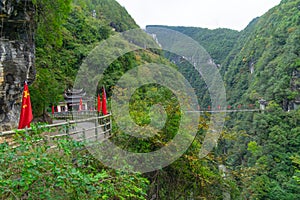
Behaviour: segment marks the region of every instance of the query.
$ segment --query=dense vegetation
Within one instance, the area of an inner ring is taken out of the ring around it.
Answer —
[[[82,143],[66,140],[57,141],[58,149],[50,149],[48,144],[33,145],[32,141],[40,141],[42,135],[38,130],[31,136],[20,133],[16,139],[21,145],[15,149],[3,143],[0,147],[0,198],[43,199],[222,199],[230,198],[235,199],[300,199],[300,112],[299,105],[300,37],[300,0],[283,0],[280,5],[275,7],[264,15],[255,19],[242,32],[226,29],[213,30],[189,27],[163,27],[181,32],[193,38],[206,49],[220,69],[227,90],[228,104],[245,106],[251,104],[257,105],[260,98],[266,99],[269,103],[265,112],[229,114],[227,118],[227,122],[218,144],[212,152],[203,159],[199,159],[199,151],[210,123],[208,114],[201,116],[197,134],[189,149],[171,165],[155,171],[143,174],[132,174],[110,169],[104,166],[89,154]],[[104,40],[122,31],[137,28],[136,23],[118,3],[112,0],[84,0],[62,1],[34,0],[37,11],[36,52],[37,78],[30,88],[33,108],[35,116],[43,115],[51,104],[55,104],[62,100],[62,92],[73,85],[78,69],[91,50]],[[156,135],[145,140],[128,135],[114,124],[114,135],[112,141],[119,146],[131,152],[151,152],[168,145],[168,141],[177,133],[179,122],[182,116],[176,96],[167,88],[153,83],[142,87],[135,91],[130,101],[130,114],[136,123],[142,126],[149,124],[153,117],[166,122],[165,126],[158,125],[150,130]],[[173,63],[178,64],[179,71],[189,80],[196,91],[201,108],[210,105],[210,98],[203,81],[186,61],[181,60],[179,65],[176,57],[154,49],[148,49],[128,53],[115,60],[106,71],[98,87],[106,85],[109,97],[113,88],[122,94],[124,89],[113,87],[126,71],[146,63],[161,63],[176,67]],[[150,108],[158,102],[168,118],[164,119],[157,118],[157,110]],[[135,77],[131,77],[133,82],[138,82]],[[172,64],[166,59],[162,55],[170,59]]]
[[[33,93],[32,98],[34,114],[38,116],[42,115],[51,104],[55,104],[63,100],[62,95],[64,90],[72,86],[78,70],[83,60],[96,45],[101,41],[106,39],[116,31],[123,31],[138,27],[124,8],[114,1],[105,0],[91,1],[59,1],[55,2],[46,0],[37,1],[36,5],[37,9],[40,13],[37,17],[36,50],[36,60],[37,76],[35,81],[30,89]]]
[[[224,79],[227,89],[228,103],[233,104],[247,105],[256,103],[261,97],[269,102],[267,111],[259,114],[249,114],[242,113],[231,115],[227,125],[228,134],[234,134],[234,140],[225,142],[223,149],[228,157],[225,162],[233,171],[234,176],[241,188],[242,198],[253,199],[299,199],[299,185],[294,178],[299,176],[299,172],[295,171],[296,164],[295,159],[300,155],[299,104],[300,93],[299,80],[300,64],[299,60],[300,50],[300,24],[299,9],[300,1],[294,1],[285,0],[278,6],[273,8],[263,16],[255,20],[242,32],[237,44],[223,66]]]
[[[54,143],[44,142],[41,131],[50,131],[46,129],[37,129],[37,127],[33,127],[35,131],[30,135],[24,132],[19,132],[14,139],[19,145],[15,147],[5,144],[1,144],[0,149],[0,167],[1,171],[0,176],[0,198],[3,199],[145,199],[147,186],[150,182],[139,174],[130,174],[109,169],[105,167],[89,154],[85,147],[83,142],[76,142],[68,137],[57,140]],[[51,148],[56,145],[55,149]]]
[[[299,123],[299,100],[300,96],[299,78],[300,64],[299,60],[300,50],[300,26],[299,9],[300,1],[294,1],[285,0],[279,6],[275,7],[262,16],[253,20],[244,30],[239,33],[230,32],[223,30],[223,35],[229,34],[226,38],[226,42],[233,42],[233,47],[221,57],[217,57],[212,48],[206,44],[222,44],[222,40],[208,40],[204,42],[199,35],[205,37],[203,30],[189,27],[166,27],[187,34],[204,46],[216,63],[222,60],[220,70],[223,75],[227,92],[228,104],[236,108],[241,107],[246,109],[250,105],[258,105],[258,100],[262,98],[269,102],[267,111],[262,113],[246,113],[230,114],[226,123],[226,127],[215,153],[222,161],[221,163],[228,167],[229,175],[240,188],[240,198],[245,199],[299,199],[299,171],[295,170],[299,166],[296,161],[299,157],[300,136]],[[206,108],[210,103],[209,94],[203,90],[205,84],[203,80],[195,75],[192,79],[202,107]],[[181,71],[185,74],[196,74],[195,70],[186,72],[183,64]],[[215,30],[204,29],[208,35],[206,38],[215,36],[210,36]],[[236,41],[229,40],[234,37]],[[196,90],[199,86],[201,90]]]
[[[253,103],[260,97],[270,101],[272,100],[281,105],[284,110],[290,110],[294,108],[294,103],[299,97],[299,67],[300,63],[299,56],[300,34],[299,22],[300,24],[299,9],[299,1],[283,1],[280,6],[274,8],[256,21],[252,28],[251,33],[246,37],[239,38],[239,45],[234,50],[238,52],[235,56],[225,68],[225,79],[227,86],[231,89],[229,93],[229,101],[233,102],[242,97],[244,103]]]
[[[220,28],[212,30],[206,28],[190,27],[163,26],[159,25],[150,25],[145,28],[157,27],[160,28],[165,28],[180,32],[192,38],[200,44],[209,53],[213,60],[217,65],[219,65],[224,62],[227,56],[233,48],[236,43],[236,41],[239,37],[239,32],[234,30],[222,28]]]

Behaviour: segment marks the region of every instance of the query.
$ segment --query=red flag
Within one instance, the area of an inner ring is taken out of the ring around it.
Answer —
[[[22,129],[26,127],[30,128],[30,123],[32,120],[33,119],[32,110],[31,104],[29,91],[27,83],[25,82],[23,94],[22,99],[22,104],[19,123],[18,129]]]
[[[107,107],[106,103],[107,105],[106,94],[105,89],[103,86],[102,100],[102,111],[103,115],[107,115],[108,111],[107,113]]]
[[[101,105],[102,107],[101,102],[100,96],[98,93],[97,102],[97,111],[100,112],[101,110]]]
[[[80,112],[82,109],[82,98],[80,98],[79,109]]]

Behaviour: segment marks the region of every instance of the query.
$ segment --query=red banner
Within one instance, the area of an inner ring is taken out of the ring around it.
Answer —
[[[82,103],[82,99],[80,97],[79,110],[80,111],[82,111],[82,107],[83,107]]]
[[[102,100],[102,111],[103,115],[107,115],[108,114],[107,109],[107,102],[105,89],[103,86]]]
[[[31,104],[29,91],[27,83],[25,82],[23,94],[22,99],[22,104],[20,117],[18,129],[22,129],[26,127],[30,128],[30,124],[33,118],[32,111],[32,109]]]
[[[102,107],[101,102],[100,96],[98,93],[97,102],[97,110],[100,114],[101,110],[101,105]]]

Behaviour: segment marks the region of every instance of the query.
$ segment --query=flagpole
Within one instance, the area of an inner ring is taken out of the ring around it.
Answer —
[[[29,77],[29,70],[28,68],[28,72],[26,77],[25,84],[28,85],[28,82],[27,81]],[[26,125],[25,128],[25,133],[28,134],[28,125]],[[24,91],[23,90],[23,92],[24,92]]]
[[[99,102],[98,98],[99,94],[98,95],[96,100],[97,104],[97,117],[99,117],[99,108],[98,110],[99,104],[98,106]]]
[[[107,115],[107,98],[106,93],[104,85],[102,88],[102,111],[103,115]]]

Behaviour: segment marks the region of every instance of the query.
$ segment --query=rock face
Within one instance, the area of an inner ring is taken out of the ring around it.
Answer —
[[[20,112],[21,98],[24,82],[27,80],[29,84],[32,83],[35,78],[34,56],[35,52],[33,36],[34,36],[34,7],[32,4],[31,0],[0,0],[0,132],[17,128]]]

